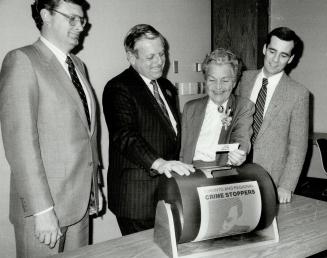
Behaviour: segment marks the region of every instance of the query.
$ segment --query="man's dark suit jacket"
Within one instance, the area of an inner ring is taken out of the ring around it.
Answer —
[[[153,219],[155,215],[156,200],[155,196],[159,178],[159,176],[152,176],[150,168],[154,161],[159,158],[167,160],[178,160],[180,143],[180,132],[179,115],[176,103],[176,91],[174,87],[168,80],[161,78],[157,80],[163,94],[176,120],[178,134],[175,133],[170,122],[164,115],[148,87],[138,73],[131,67],[109,81],[105,87],[103,95],[103,109],[109,132],[109,164],[107,182],[108,180],[108,208],[118,217],[122,217],[132,219]]]

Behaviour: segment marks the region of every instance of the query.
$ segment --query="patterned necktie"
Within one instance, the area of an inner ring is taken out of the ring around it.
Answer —
[[[164,103],[162,99],[159,94],[158,86],[155,80],[151,80],[151,82],[150,82],[153,86],[153,94],[156,100],[164,114],[168,120],[169,122],[170,120],[168,113],[168,112]]]
[[[268,79],[263,77],[262,86],[259,92],[255,106],[255,113],[253,119],[254,119],[253,124],[253,130],[252,143],[253,145],[255,141],[261,126],[263,120],[263,116],[266,98],[267,90]]]
[[[68,64],[68,68],[72,81],[72,82],[76,89],[79,95],[83,105],[87,120],[89,128],[90,128],[90,117],[89,110],[85,93],[76,72],[75,67],[70,57],[68,56],[67,55],[66,63]]]

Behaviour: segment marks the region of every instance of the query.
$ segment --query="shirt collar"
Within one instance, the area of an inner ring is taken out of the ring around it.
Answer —
[[[151,80],[148,78],[139,73],[139,74],[144,81],[147,85],[150,85]]]
[[[267,78],[265,75],[264,77],[263,67],[262,69],[259,76],[261,76],[260,80],[261,79],[262,81],[262,78],[266,78],[268,79],[268,84],[272,84],[270,83],[277,84],[279,82],[284,73],[284,71],[282,71]]]
[[[215,103],[209,98],[209,101],[207,107],[208,110],[216,110],[218,113],[218,105]],[[225,112],[227,104],[228,100],[227,100],[220,106],[223,106]]]
[[[42,36],[40,36],[40,40],[50,49],[60,62],[65,63],[67,56],[67,54],[66,54],[57,47],[52,43],[48,40]]]

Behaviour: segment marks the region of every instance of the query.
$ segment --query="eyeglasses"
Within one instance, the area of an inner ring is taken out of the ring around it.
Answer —
[[[79,16],[77,15],[73,15],[71,16],[61,12],[55,9],[50,9],[53,11],[60,14],[66,18],[68,19],[70,25],[73,26],[77,26],[75,25],[79,22],[83,28],[86,25],[87,21],[88,20],[84,17]]]

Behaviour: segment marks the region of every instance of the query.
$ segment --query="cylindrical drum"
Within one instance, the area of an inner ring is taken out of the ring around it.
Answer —
[[[158,195],[158,200],[163,200],[167,203],[171,204],[172,213],[174,218],[175,234],[177,243],[196,241],[250,232],[251,231],[268,227],[272,222],[277,212],[277,196],[274,184],[269,174],[260,166],[256,164],[247,164],[240,167],[226,170],[222,170],[215,172],[213,178],[208,178],[202,170],[198,169],[194,173],[189,176],[183,176],[175,175],[169,179],[162,177],[159,184]]]

